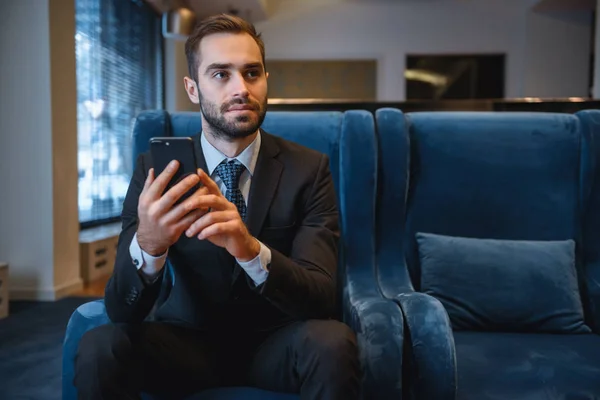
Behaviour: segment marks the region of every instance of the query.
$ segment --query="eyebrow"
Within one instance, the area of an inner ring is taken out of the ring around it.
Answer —
[[[213,70],[224,69],[230,69],[234,67],[232,63],[213,63],[209,65],[208,65],[205,71],[207,73]],[[258,68],[262,68],[262,63],[258,62],[252,62],[254,63],[250,63],[244,64],[243,69]]]

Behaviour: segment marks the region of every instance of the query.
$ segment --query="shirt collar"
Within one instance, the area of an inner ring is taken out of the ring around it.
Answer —
[[[256,164],[261,143],[261,136],[260,129],[254,141],[243,150],[237,157],[229,158],[211,144],[206,138],[203,131],[201,135],[201,146],[208,170],[210,176],[212,175],[216,167],[224,160],[229,161],[235,159],[245,166],[252,177]]]

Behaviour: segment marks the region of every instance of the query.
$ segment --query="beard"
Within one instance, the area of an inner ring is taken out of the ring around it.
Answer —
[[[210,128],[210,133],[216,137],[228,141],[244,138],[255,133],[262,124],[266,115],[267,103],[266,96],[262,103],[246,99],[237,98],[220,106],[207,100],[202,96],[200,96],[200,110],[206,122]],[[238,115],[233,117],[227,118],[227,112],[233,105],[246,105],[252,107],[248,115]]]

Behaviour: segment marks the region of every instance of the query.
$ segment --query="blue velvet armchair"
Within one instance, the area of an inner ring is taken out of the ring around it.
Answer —
[[[400,304],[405,318],[405,348],[403,374],[405,397],[423,399],[600,399],[600,111],[587,111],[576,114],[475,112],[423,112],[403,114],[400,110],[385,108],[375,112],[380,155],[376,244],[378,282],[384,296]]]
[[[338,197],[342,233],[338,279],[339,295],[339,317],[357,333],[363,372],[362,387],[363,399],[400,399],[402,390],[401,371],[402,367],[403,323],[401,310],[394,302],[383,298],[378,289],[374,273],[374,256],[375,194],[377,178],[377,153],[373,115],[364,111],[349,111],[344,113],[336,112],[268,112],[263,127],[268,132],[302,144],[330,155],[331,168]],[[164,111],[148,111],[140,114],[136,121],[133,134],[133,160],[139,153],[147,151],[149,138],[157,136],[189,136],[197,133],[201,130],[199,113],[168,113]],[[76,399],[76,390],[73,385],[74,359],[79,341],[86,331],[102,324],[109,323],[102,299],[84,304],[74,312],[68,324],[63,349],[63,400],[72,400]],[[269,392],[255,388],[221,388],[199,392],[193,399],[295,399],[298,395]]]

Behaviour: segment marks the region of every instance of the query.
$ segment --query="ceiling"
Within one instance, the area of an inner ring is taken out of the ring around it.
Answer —
[[[268,0],[223,0],[219,1],[203,0],[186,0],[189,6],[196,14],[200,19],[214,14],[225,13],[236,15],[253,22],[259,21],[267,18],[269,14],[269,9],[272,8],[272,1]]]
[[[288,5],[306,5],[320,2],[313,0],[144,0],[154,7],[157,12],[161,13],[179,7],[185,7],[191,9],[196,15],[198,20],[213,14],[224,13],[238,15],[254,23],[270,18],[277,10],[280,3],[284,2]],[[537,12],[557,12],[588,11],[596,9],[597,0],[512,0],[526,3]],[[364,4],[373,3],[381,3],[385,2],[394,3],[409,2],[413,3],[426,1],[431,2],[441,1],[472,2],[482,2],[491,0],[338,0],[336,1],[359,2]],[[332,2],[331,0],[321,2]]]
[[[275,8],[277,4],[280,0],[181,0],[144,0],[149,3],[159,14],[176,8],[183,7],[191,9],[196,15],[197,20],[208,16],[221,13],[225,13],[238,15],[250,21],[254,22],[266,19]]]
[[[309,4],[318,5],[321,3],[331,3],[331,0],[324,1],[306,0],[144,0],[153,6],[156,11],[160,13],[179,7],[185,7],[191,9],[199,19],[212,15],[220,13],[225,13],[238,15],[252,22],[256,22],[267,19],[277,11],[279,4],[283,2],[294,6],[298,5],[308,6]],[[339,0],[335,2],[357,2],[366,4],[371,3],[389,3],[435,1],[480,1],[478,0]]]

